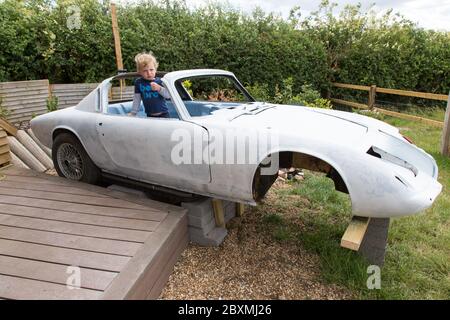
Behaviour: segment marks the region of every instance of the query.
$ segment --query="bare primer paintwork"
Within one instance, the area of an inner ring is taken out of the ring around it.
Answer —
[[[258,166],[269,154],[284,151],[298,152],[316,157],[328,163],[339,173],[345,183],[350,195],[353,215],[372,217],[389,217],[415,214],[431,206],[443,187],[437,182],[438,170],[435,160],[421,149],[405,140],[396,128],[373,118],[346,112],[305,107],[254,103],[251,113],[244,108],[224,109],[209,116],[191,117],[175,88],[175,80],[200,75],[226,75],[235,78],[234,74],[226,71],[205,69],[179,71],[168,73],[161,80],[168,90],[180,119],[141,118],[107,114],[108,94],[112,78],[106,79],[76,106],[36,117],[31,122],[32,130],[41,142],[51,149],[56,130],[67,130],[76,135],[95,164],[104,171],[132,179],[208,196],[255,205],[252,187],[253,179]],[[210,136],[213,132],[237,132],[243,135],[251,131],[277,136],[279,144],[271,150],[261,151],[253,164],[173,164],[170,153],[177,143],[171,137],[176,128],[202,137],[202,150],[212,151]],[[370,148],[381,154],[381,158],[368,154]]]

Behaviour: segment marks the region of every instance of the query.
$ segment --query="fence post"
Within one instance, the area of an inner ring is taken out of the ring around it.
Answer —
[[[441,153],[445,156],[446,156],[450,157],[450,148],[449,144],[450,140],[450,92],[449,95],[447,102],[447,106],[445,116],[444,124],[444,128],[442,134],[442,144]]]
[[[377,85],[371,85],[369,93],[368,104],[369,111],[370,110],[372,110],[375,104],[376,86]]]

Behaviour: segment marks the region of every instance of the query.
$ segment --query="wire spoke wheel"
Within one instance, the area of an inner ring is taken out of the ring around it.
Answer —
[[[64,143],[59,146],[57,153],[57,159],[58,165],[64,176],[69,179],[76,180],[81,180],[83,176],[83,159],[81,155],[77,149],[73,145],[69,143]]]

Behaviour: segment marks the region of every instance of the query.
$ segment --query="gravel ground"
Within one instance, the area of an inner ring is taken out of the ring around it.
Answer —
[[[161,294],[159,299],[299,299],[352,299],[352,294],[347,289],[333,285],[325,284],[320,281],[319,266],[319,257],[296,245],[285,243],[280,243],[274,240],[258,226],[261,222],[262,216],[260,209],[247,207],[245,215],[241,218],[233,218],[227,226],[229,232],[224,242],[218,247],[201,247],[191,243],[184,252],[176,265],[167,285]],[[272,187],[267,196],[262,208],[268,208],[276,199]],[[283,183],[278,182],[275,188],[283,188]]]

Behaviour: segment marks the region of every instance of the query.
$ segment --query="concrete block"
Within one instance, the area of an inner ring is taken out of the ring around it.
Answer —
[[[194,243],[204,246],[218,246],[222,243],[228,232],[225,228],[215,228],[212,230],[205,236],[201,234],[193,228],[189,228],[190,238],[190,240]]]
[[[205,215],[211,214],[212,210],[212,203],[211,198],[206,198],[208,199],[197,200],[199,201],[187,202],[182,202],[181,205],[184,208],[188,209],[190,215],[196,217],[201,217]]]
[[[188,212],[188,225],[200,228],[203,228],[207,226],[212,222],[210,221],[215,221],[214,216],[212,210],[208,213],[201,215],[203,216],[198,216],[191,214],[189,214],[190,210]]]
[[[364,256],[371,264],[381,266],[384,264],[387,242],[390,219],[388,218],[371,218],[364,237],[358,252]]]

